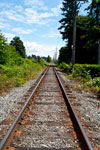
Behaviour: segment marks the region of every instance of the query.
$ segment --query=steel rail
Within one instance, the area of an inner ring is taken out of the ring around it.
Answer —
[[[15,128],[19,122],[23,114],[27,107],[30,102],[33,95],[39,86],[41,82],[45,76],[48,70],[47,67],[43,72],[41,77],[34,89],[31,94],[29,98],[28,99],[19,113],[17,117],[14,121],[13,123],[6,134],[2,140],[0,144],[0,150],[2,150],[6,149],[7,145],[8,147],[9,138],[10,136],[11,138]]]
[[[72,115],[72,120],[74,124],[75,122],[76,126],[77,124],[81,133],[81,135],[83,139],[86,146],[85,149],[88,150],[93,150],[93,147],[92,147],[88,138],[81,124],[81,123],[74,110],[72,107],[72,106],[69,100],[68,101],[68,97],[64,87],[60,78],[55,68],[54,67],[54,71],[57,78],[58,82],[60,86],[65,99],[66,105],[67,105],[69,109],[69,113],[70,111]]]

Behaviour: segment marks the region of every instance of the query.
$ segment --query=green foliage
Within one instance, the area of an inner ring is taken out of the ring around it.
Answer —
[[[75,71],[76,73],[80,72],[78,73],[83,72],[84,72],[84,71],[90,74],[92,78],[100,76],[100,65],[92,64],[94,65],[90,64],[76,64],[74,65]]]
[[[22,59],[22,57],[18,54],[20,53],[16,52],[16,49],[12,46],[8,45],[6,48],[6,49],[0,51],[0,64],[8,65],[9,67],[9,65],[13,66],[16,65],[20,65],[24,63],[24,59]]]
[[[5,37],[1,34],[0,35],[0,94],[3,91],[5,91],[10,88],[24,84],[27,80],[32,79],[36,77],[38,72],[42,70],[45,65],[44,61],[41,59],[38,63],[34,58],[30,59],[26,58],[22,58],[19,53],[14,46],[7,44],[7,41]]]
[[[1,32],[0,35],[0,64],[4,64],[6,60],[7,54],[6,52],[5,54],[5,50],[7,47],[7,40]]]
[[[83,89],[83,88],[87,90],[91,90],[96,92],[100,92],[100,65],[83,64],[75,64],[74,67],[74,72],[66,77],[70,78],[68,79],[73,79],[77,81],[77,84],[73,84],[70,86],[72,86],[79,89],[79,88]],[[69,73],[71,72],[71,65],[65,64],[67,63],[62,62],[59,66],[64,72]]]
[[[7,40],[1,32],[0,33],[0,50],[4,50],[6,48],[7,44]]]
[[[72,49],[71,50],[72,42],[73,27],[73,21],[74,11],[75,1],[73,0],[63,0],[62,5],[62,9],[61,7],[62,13],[62,19],[58,22],[62,25],[57,29],[60,30],[61,36],[62,34],[62,39],[66,41],[68,49],[67,54],[68,52],[67,56],[68,60],[65,61],[66,60],[62,60],[64,61],[68,63],[68,61],[71,61]],[[78,16],[79,5],[79,2],[77,2],[77,7],[76,12]]]
[[[14,37],[12,41],[9,43],[16,48],[16,51],[18,51],[20,55],[20,57],[21,55],[24,59],[26,55],[25,50],[25,48],[22,40],[20,40],[20,37]]]
[[[96,78],[89,80],[91,81],[86,82],[86,85],[90,87],[96,87],[96,86],[100,87],[100,77],[96,77]]]
[[[48,62],[50,63],[51,61],[51,58],[48,54],[47,61]]]
[[[43,64],[41,64],[41,62],[34,63],[33,60],[30,60],[26,59],[28,60],[25,59],[23,64],[17,65],[13,65],[12,67],[9,63],[8,67],[7,65],[0,65],[0,92],[4,91],[2,90],[6,91],[7,89],[8,88],[16,86],[19,86],[23,84],[28,80],[30,79],[30,80],[36,77],[38,72],[42,70],[43,68]]]
[[[69,31],[71,31],[70,28],[72,25],[73,20],[74,12],[75,1],[73,0],[68,1],[64,0],[63,0],[62,5],[64,7],[61,8],[62,12],[62,14],[63,18],[59,21],[61,24],[61,26],[59,28],[60,32],[62,35],[63,40],[66,40],[72,38],[72,36],[70,36],[72,32]],[[77,3],[77,11],[76,11],[78,15],[79,3]]]
[[[70,57],[71,54],[67,47],[62,47],[59,51],[58,63],[60,64],[62,62],[68,63],[72,60],[70,60],[71,56]]]
[[[90,89],[96,92],[100,92],[100,65],[83,64],[77,64],[74,66],[75,70],[74,73],[72,75],[73,78],[76,78],[79,83],[80,84],[82,85],[80,86],[86,87],[84,88],[88,90],[89,89]]]
[[[43,66],[44,68],[45,64],[45,63],[43,59],[40,59],[39,64],[40,62],[41,66]]]
[[[89,10],[88,15],[89,13],[89,16],[94,18],[94,24],[99,25],[100,28],[100,0],[92,0],[91,4],[88,6],[87,10]]]
[[[65,72],[68,73],[72,72],[71,71],[71,66],[70,65],[63,62],[58,66]]]
[[[90,79],[91,79],[90,73],[89,69],[87,72],[86,68],[81,65],[75,65],[74,67],[74,71],[72,75],[74,77],[81,77],[89,80]]]
[[[76,31],[76,45],[75,58],[75,62],[77,63],[86,64],[84,63],[93,64],[97,64],[98,50],[98,41],[100,37],[100,0],[92,0],[90,5],[87,10],[89,15],[87,16],[77,16]],[[68,49],[67,53],[68,59],[69,60],[71,61],[72,51],[71,47],[72,45],[73,25],[73,13],[74,1],[72,0],[71,1],[63,0],[63,4],[62,2],[63,7],[61,8],[62,12],[62,18],[59,22],[61,23],[61,27],[59,28],[60,32],[62,35],[63,40],[67,40],[66,41]],[[68,63],[70,62],[65,61],[64,51],[63,50],[61,55],[63,56],[64,60],[61,59],[60,63],[64,61],[64,62]],[[77,5],[77,13],[78,15],[78,11],[79,5]]]

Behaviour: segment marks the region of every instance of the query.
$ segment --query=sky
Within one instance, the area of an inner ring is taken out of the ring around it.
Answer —
[[[66,42],[62,40],[62,37],[58,30],[60,26],[59,20],[62,18],[61,13],[62,13],[60,9],[62,5],[62,0],[0,0],[0,32],[4,34],[7,39],[8,37],[8,41],[12,40],[13,37],[18,36],[24,43],[24,45],[26,49],[26,53],[28,56],[33,54],[39,56],[46,56],[50,55],[53,58],[54,55],[57,47],[57,51],[58,50],[63,46],[65,46]],[[82,6],[80,10],[80,14],[82,15],[86,15],[86,13],[84,10],[88,5],[90,3],[84,3],[86,4],[82,4]]]

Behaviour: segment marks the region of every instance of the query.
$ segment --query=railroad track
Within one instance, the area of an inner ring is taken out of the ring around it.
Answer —
[[[39,79],[37,80],[36,84],[32,90],[32,92],[26,101],[20,112],[15,120],[2,140],[0,144],[0,149],[3,150],[7,149],[10,150],[64,150],[93,150],[93,149],[83,129],[81,124],[72,107],[67,97],[67,95],[63,85],[59,76],[54,66],[49,66],[43,73]]]

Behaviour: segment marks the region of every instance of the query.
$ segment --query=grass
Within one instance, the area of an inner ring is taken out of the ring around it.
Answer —
[[[0,65],[0,93],[2,96],[2,93],[6,92],[11,88],[21,86],[25,83],[26,83],[26,81],[36,78],[38,73],[44,68],[45,64],[42,62],[34,62],[31,60],[26,59],[24,63],[19,66],[18,65],[10,66],[4,65]]]

